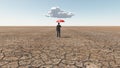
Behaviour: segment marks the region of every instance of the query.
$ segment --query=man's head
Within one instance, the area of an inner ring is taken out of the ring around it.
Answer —
[[[60,25],[60,23],[57,24]]]

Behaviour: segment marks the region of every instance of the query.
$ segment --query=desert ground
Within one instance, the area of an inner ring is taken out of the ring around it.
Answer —
[[[64,26],[62,27],[61,38],[57,38],[56,35],[55,27],[37,27],[39,26],[33,27],[9,27],[5,26],[7,27],[0,27],[0,68],[120,68],[120,27],[118,26],[114,27],[110,26],[112,27],[97,27],[93,26],[89,27],[85,26],[87,27],[68,27]]]

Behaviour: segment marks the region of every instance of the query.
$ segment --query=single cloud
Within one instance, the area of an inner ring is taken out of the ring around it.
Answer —
[[[70,18],[75,15],[71,12],[67,12],[62,10],[58,7],[52,7],[50,11],[47,12],[49,13],[45,16],[48,17],[61,18]]]

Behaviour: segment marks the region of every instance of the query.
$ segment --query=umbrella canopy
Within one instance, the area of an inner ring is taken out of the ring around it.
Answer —
[[[56,21],[57,23],[66,22],[64,20],[60,19]]]

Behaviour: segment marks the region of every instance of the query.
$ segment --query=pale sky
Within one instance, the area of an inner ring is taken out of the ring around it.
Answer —
[[[71,18],[63,19],[66,21],[60,25],[67,26],[120,26],[120,0],[0,0],[0,26],[55,26],[57,24],[56,21],[56,20],[60,18],[54,18],[46,17],[45,14],[53,7],[60,7],[60,9],[71,12],[73,12],[75,15]]]

